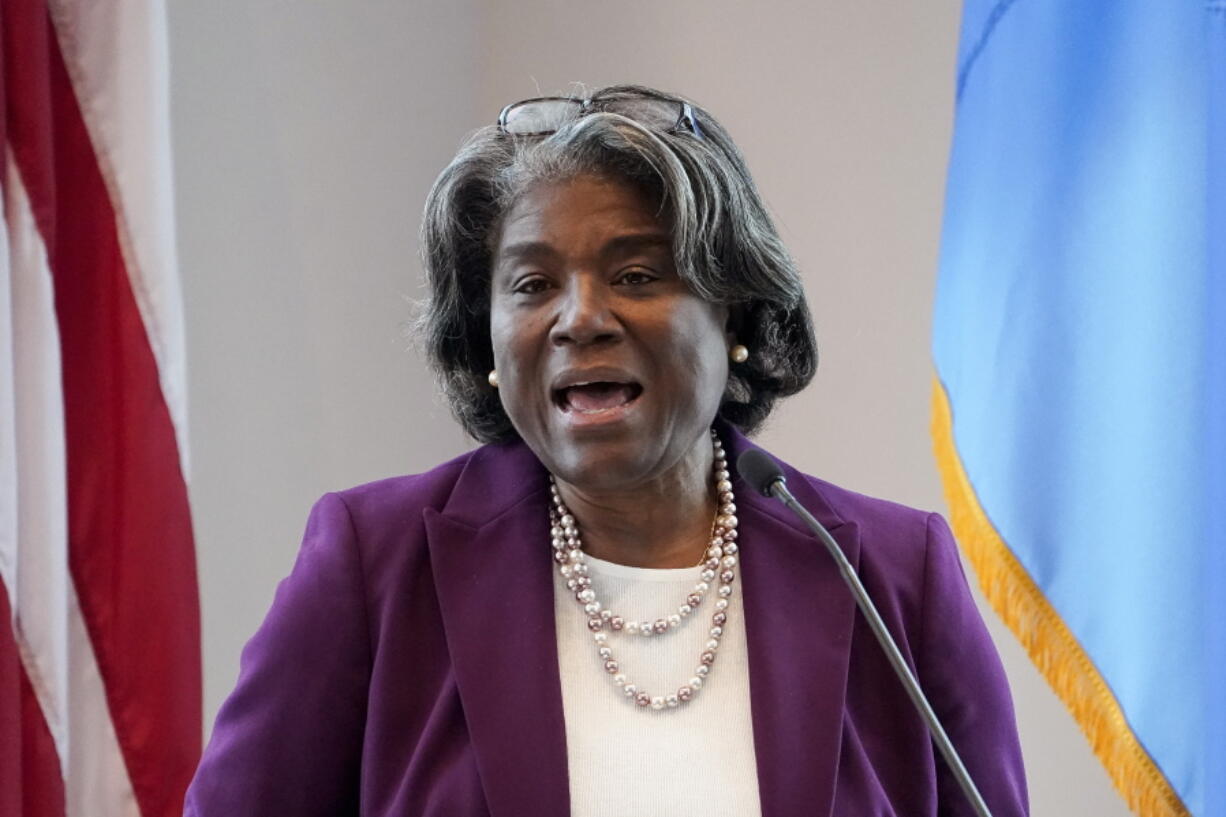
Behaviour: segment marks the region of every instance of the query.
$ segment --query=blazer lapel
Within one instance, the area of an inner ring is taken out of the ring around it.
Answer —
[[[548,540],[548,493],[544,470],[524,445],[482,448],[469,461],[442,513],[427,509],[424,515],[434,576],[457,684],[492,817],[532,814],[547,817],[569,817],[569,795],[565,731],[555,634],[552,565]]]
[[[780,503],[757,494],[746,483],[734,477],[742,535],[741,563],[749,659],[754,741],[763,817],[784,817],[797,814],[829,815],[832,811],[841,745],[843,716],[855,603],[823,545]],[[803,476],[786,467],[789,490],[827,527],[853,565],[858,566],[859,536],[856,524],[840,520]],[[752,444],[738,434],[733,434],[729,453],[734,457]]]

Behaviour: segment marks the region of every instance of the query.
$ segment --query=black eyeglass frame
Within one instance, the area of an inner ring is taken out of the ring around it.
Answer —
[[[541,136],[556,132],[557,128],[539,131],[523,132],[509,130],[507,126],[510,113],[518,108],[540,102],[553,102],[568,103],[578,107],[577,119],[595,112],[621,113],[615,110],[610,110],[608,106],[622,100],[634,99],[655,101],[678,106],[678,119],[664,132],[671,133],[682,132],[683,128],[699,139],[704,138],[691,105],[687,101],[642,94],[620,94],[606,98],[583,98],[552,96],[537,97],[520,100],[506,105],[501,111],[498,118],[498,127],[502,133],[512,136]]]

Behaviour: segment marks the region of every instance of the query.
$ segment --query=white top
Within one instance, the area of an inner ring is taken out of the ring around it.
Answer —
[[[758,817],[760,809],[750,706],[748,663],[739,570],[716,660],[705,683],[690,703],[658,711],[634,705],[605,671],[581,607],[555,569],[555,613],[568,760],[572,817],[612,817],[701,814],[705,817]],[[627,679],[656,697],[672,694],[694,674],[712,625],[717,582],[698,610],[662,636],[645,637],[611,632],[608,644]],[[655,620],[675,613],[700,577],[701,568],[652,569],[628,567],[590,557],[586,559],[596,595],[604,606],[631,621]]]

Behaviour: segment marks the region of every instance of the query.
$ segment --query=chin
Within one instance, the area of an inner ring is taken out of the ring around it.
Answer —
[[[659,456],[644,446],[642,439],[602,438],[592,435],[584,435],[588,439],[572,440],[550,445],[546,451],[536,451],[538,456],[555,476],[569,484],[585,490],[606,491],[631,487],[652,476],[652,472],[659,463]]]

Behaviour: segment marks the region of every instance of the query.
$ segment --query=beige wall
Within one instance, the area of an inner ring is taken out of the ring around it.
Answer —
[[[340,0],[197,3],[170,2],[179,237],[187,305],[194,470],[192,490],[201,574],[208,721],[235,680],[239,649],[264,616],[275,585],[291,565],[308,507],[324,491],[395,473],[422,470],[462,450],[467,443],[431,393],[430,380],[403,335],[410,300],[420,296],[415,236],[425,192],[466,131],[490,121],[504,102],[583,83],[640,82],[683,92],[715,112],[738,139],[805,275],[823,354],[818,380],[780,410],[761,439],[803,468],[857,490],[928,508],[944,508],[927,432],[930,379],[929,326],[952,103],[959,2],[723,4],[690,0],[608,3]],[[1127,813],[1065,712],[992,613],[984,609],[1012,680],[1036,815]]]

